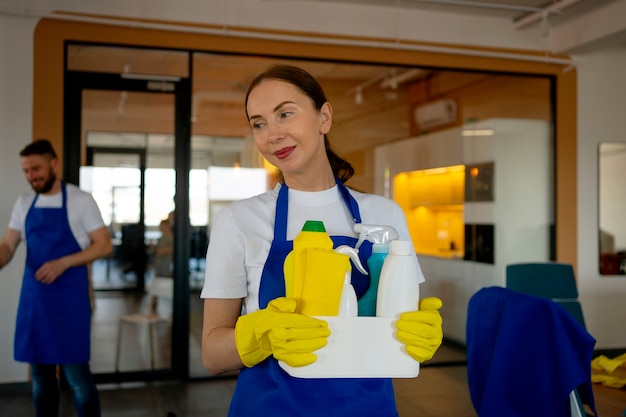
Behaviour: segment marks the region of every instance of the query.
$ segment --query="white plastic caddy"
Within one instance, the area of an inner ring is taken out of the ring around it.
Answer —
[[[326,346],[314,352],[318,358],[313,364],[301,367],[292,367],[279,360],[279,365],[291,376],[301,378],[414,378],[419,374],[420,364],[406,353],[404,344],[397,339],[395,335],[396,329],[394,323],[397,319],[386,317],[354,317],[324,316],[319,318],[328,322],[331,333]]]

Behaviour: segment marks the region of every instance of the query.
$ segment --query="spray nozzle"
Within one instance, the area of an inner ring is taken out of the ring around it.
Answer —
[[[352,262],[361,273],[368,276],[368,273],[362,265],[358,256],[358,249],[353,248],[347,245],[341,245],[334,249],[335,253],[340,253],[349,256]]]
[[[398,232],[392,226],[367,224],[354,224],[354,231],[359,234],[359,238],[355,246],[357,250],[366,239],[373,244],[383,245],[387,245],[390,241],[399,239]]]

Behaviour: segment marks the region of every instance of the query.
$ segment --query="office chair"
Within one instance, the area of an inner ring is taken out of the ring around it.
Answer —
[[[469,299],[466,332],[468,381],[472,404],[480,417],[523,417],[531,415],[537,417],[586,417],[583,401],[596,413],[591,384],[591,371],[590,366],[595,340],[573,317],[551,300],[500,287],[487,287],[480,290]],[[571,393],[579,394],[579,401]]]
[[[586,325],[581,305],[578,299],[578,293],[574,271],[572,265],[564,263],[550,262],[534,262],[532,263],[519,263],[507,265],[506,270],[506,287],[519,292],[531,295],[550,299],[560,306],[572,316],[586,330]],[[575,416],[586,416],[578,390],[574,389],[570,396],[572,410],[579,412]]]
[[[578,292],[573,267],[569,264],[553,262],[545,262],[543,263],[520,263],[507,265],[506,270],[506,287],[513,290],[532,295],[551,299],[562,307],[576,319],[582,326],[586,328],[585,322],[581,306],[578,300]]]

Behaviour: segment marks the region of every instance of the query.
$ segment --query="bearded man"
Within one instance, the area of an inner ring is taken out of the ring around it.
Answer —
[[[76,410],[79,417],[100,417],[99,395],[89,365],[91,320],[92,308],[89,295],[88,263],[111,254],[112,248],[110,236],[93,197],[72,184],[67,184],[58,177],[59,159],[50,142],[45,139],[38,139],[27,145],[20,153],[22,170],[33,190],[19,196],[14,206],[8,226],[0,244],[0,270],[11,260],[19,243],[23,240],[26,245],[26,259],[16,323],[14,346],[15,361],[30,363],[34,404],[37,417],[57,417],[59,413],[60,390],[57,375],[57,366],[61,369],[73,393]]]

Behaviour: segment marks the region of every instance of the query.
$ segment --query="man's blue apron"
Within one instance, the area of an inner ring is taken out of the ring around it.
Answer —
[[[89,362],[90,354],[90,331],[91,309],[89,298],[87,266],[69,268],[51,284],[43,284],[35,279],[35,273],[44,263],[82,250],[70,229],[67,210],[67,195],[65,183],[62,181],[62,208],[39,208],[34,206],[40,194],[37,194],[27,214],[25,222],[25,232],[27,247],[26,262],[17,317],[14,345],[14,356],[17,361],[39,364],[76,364]]]
[[[364,416],[389,417],[397,416],[393,387],[390,379],[304,379],[291,377],[280,367],[275,358],[271,357],[251,368],[243,368],[240,372],[228,415],[234,417],[257,416],[288,417],[299,416],[329,417]],[[282,184],[277,201],[274,232],[274,238],[262,273],[259,294],[259,307],[264,309],[272,299],[285,295],[283,265],[285,257],[293,249],[293,241],[286,241],[288,200],[288,187]],[[347,189],[341,182],[337,181],[342,196],[356,223],[361,222],[358,205]],[[363,296],[369,285],[369,278],[352,268],[352,280],[358,297]],[[340,236],[331,236],[335,247],[344,244],[354,247],[357,239],[352,237]],[[359,248],[359,255],[364,266],[371,253],[371,244],[366,242]]]

